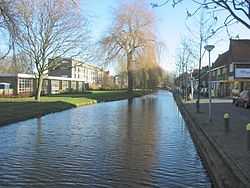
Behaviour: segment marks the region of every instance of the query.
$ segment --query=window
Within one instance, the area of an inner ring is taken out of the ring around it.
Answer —
[[[19,93],[32,93],[33,91],[33,79],[26,79],[20,78],[19,81]]]
[[[67,91],[69,89],[68,82],[69,81],[62,81],[62,89],[63,91]]]
[[[48,80],[43,80],[42,93],[43,94],[48,94],[48,90],[49,82]]]
[[[78,91],[81,91],[79,92],[83,91],[83,84],[85,83],[81,82],[78,82]]]
[[[76,81],[72,81],[71,84],[71,88],[72,90],[76,90],[77,89],[76,85]]]
[[[60,86],[60,81],[58,80],[51,80],[51,93],[53,94],[58,93]]]

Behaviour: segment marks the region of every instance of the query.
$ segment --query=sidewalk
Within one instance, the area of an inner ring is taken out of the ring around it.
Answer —
[[[196,108],[195,101],[187,102],[183,101],[186,109],[192,118],[194,119],[198,126],[202,128],[206,134],[214,140],[219,148],[227,155],[242,172],[249,183],[250,187],[250,152],[247,148],[247,143],[246,124],[250,122],[250,109],[246,109],[239,107],[235,107],[230,99],[213,99],[212,110],[212,120],[211,124],[208,120],[208,99],[201,99],[200,106],[200,113],[196,113]],[[230,121],[230,131],[226,133],[224,126],[224,118],[223,120],[224,113],[229,113],[231,118]]]

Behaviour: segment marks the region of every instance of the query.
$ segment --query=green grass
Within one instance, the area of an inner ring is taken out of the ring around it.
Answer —
[[[133,93],[129,93],[124,90],[116,90],[114,91],[93,91],[82,94],[65,94],[46,96],[41,97],[41,101],[39,102],[35,101],[33,97],[17,98],[0,98],[0,126],[3,125],[27,119],[41,116],[50,113],[62,111],[67,109],[96,103],[101,102],[119,100],[125,99],[133,97],[138,97],[153,92],[149,91],[144,92],[140,90],[133,91]]]
[[[53,97],[55,97],[59,99],[61,98],[64,99],[70,99],[70,100],[86,98],[86,99],[93,100],[97,102],[102,102],[120,100],[125,99],[133,97],[139,97],[149,93],[153,91],[149,91],[149,90],[144,92],[141,90],[136,90],[132,92],[134,93],[129,93],[125,90],[115,90],[113,91],[93,91],[83,94],[67,94],[53,95]],[[49,97],[46,98],[50,98],[50,95]]]

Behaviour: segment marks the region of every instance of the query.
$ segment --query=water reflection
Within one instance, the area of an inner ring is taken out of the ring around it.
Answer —
[[[195,149],[186,126],[170,93],[162,91],[157,94],[140,98],[100,104],[71,110],[7,126],[0,129],[0,187],[102,187],[211,187],[210,182]]]

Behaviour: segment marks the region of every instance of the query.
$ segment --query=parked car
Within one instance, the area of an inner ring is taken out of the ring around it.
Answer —
[[[243,91],[242,91],[237,99],[235,99],[235,105],[238,106],[244,106],[242,107],[246,108],[250,107],[250,90],[245,90]]]

